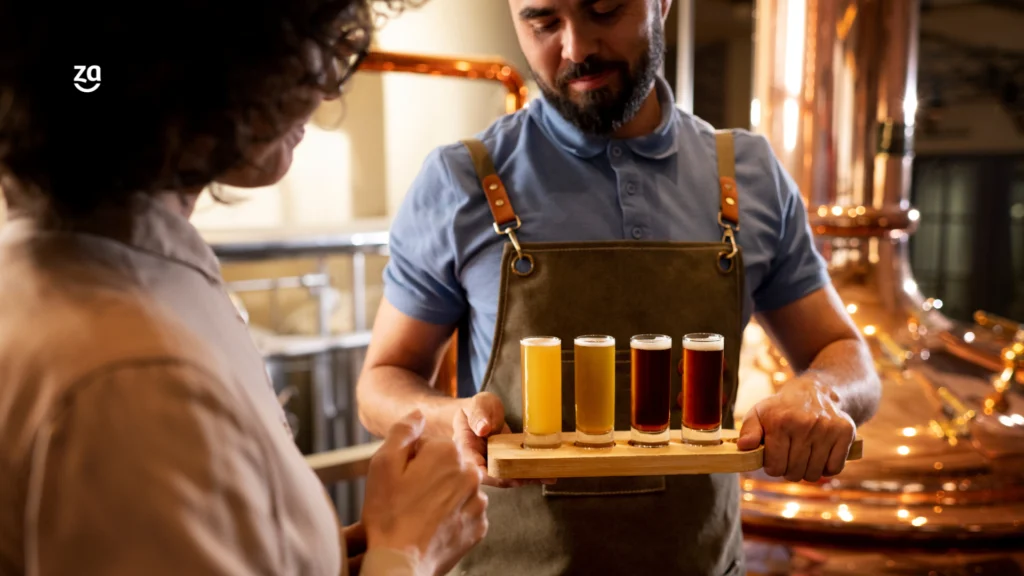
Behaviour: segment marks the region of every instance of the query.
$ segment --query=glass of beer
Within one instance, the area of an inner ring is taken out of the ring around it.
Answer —
[[[521,352],[524,448],[558,448],[561,443],[562,406],[561,349],[561,340],[556,337],[529,337],[521,340]]]
[[[597,448],[614,446],[615,386],[615,340],[612,336],[600,335],[579,336],[574,340],[575,385],[576,445],[583,447]]]
[[[698,445],[717,445],[722,443],[721,436],[724,359],[724,337],[718,334],[708,333],[686,334],[683,339],[683,395],[682,440],[685,444]]]
[[[652,447],[665,446],[669,444],[671,355],[672,341],[670,336],[649,334],[633,336],[631,340],[631,444],[637,446]]]

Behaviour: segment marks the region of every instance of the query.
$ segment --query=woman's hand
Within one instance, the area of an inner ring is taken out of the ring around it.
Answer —
[[[414,558],[418,566],[417,574],[444,574],[487,533],[487,496],[480,491],[481,471],[463,457],[455,443],[448,439],[422,437],[425,421],[421,413],[416,411],[394,425],[390,430],[381,448],[370,463],[362,523],[365,528],[369,551],[378,547],[398,550]]]

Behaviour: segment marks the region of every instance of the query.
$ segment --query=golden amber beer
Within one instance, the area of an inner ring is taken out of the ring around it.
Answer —
[[[524,446],[528,448],[554,448],[560,446],[562,417],[561,339],[554,337],[529,337],[521,340],[522,389]]]
[[[665,335],[639,335],[631,338],[631,437],[630,444],[651,447],[668,445],[669,441],[671,364],[672,341],[670,337]]]
[[[577,337],[574,342],[574,384],[575,388],[576,444],[585,447],[607,447],[614,446],[615,402],[615,340],[612,336],[598,335],[590,335]]]
[[[706,333],[697,333],[683,336],[683,394],[682,439],[684,443],[696,445],[721,445],[721,437],[724,355],[724,339],[720,334]]]

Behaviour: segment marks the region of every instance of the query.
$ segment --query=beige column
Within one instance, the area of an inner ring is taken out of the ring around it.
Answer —
[[[495,82],[421,76],[411,74],[383,73],[385,151],[387,214],[392,217],[400,205],[427,155],[433,148],[469,137],[484,129],[505,113],[504,89]],[[417,9],[408,10],[384,27],[377,38],[381,50],[441,55],[498,56],[505,58],[527,78],[529,74],[516,38],[507,2],[500,0],[434,0]]]

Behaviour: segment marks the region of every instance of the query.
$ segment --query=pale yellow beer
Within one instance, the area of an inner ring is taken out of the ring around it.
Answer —
[[[561,339],[554,337],[529,337],[521,340],[523,419],[524,445],[529,448],[551,448],[560,446],[562,417]]]
[[[615,404],[615,340],[612,336],[594,335],[577,337],[574,343],[574,371],[576,430],[576,443],[581,446],[590,447],[606,447],[614,445]]]

